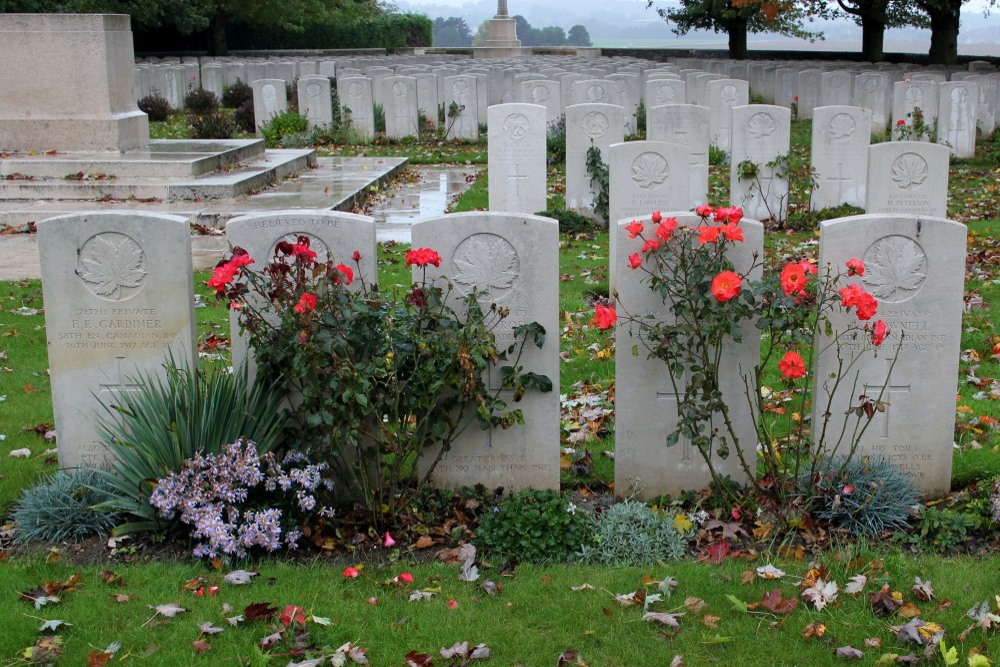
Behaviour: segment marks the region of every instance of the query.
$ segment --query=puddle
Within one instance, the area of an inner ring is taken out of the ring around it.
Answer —
[[[391,197],[377,203],[369,214],[375,218],[377,240],[410,243],[410,229],[413,224],[423,219],[442,215],[454,201],[469,188],[474,177],[483,167],[470,166],[428,167],[410,167],[416,177],[413,181],[399,183]]]

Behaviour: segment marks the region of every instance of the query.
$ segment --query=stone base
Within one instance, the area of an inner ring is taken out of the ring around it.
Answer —
[[[473,58],[498,58],[511,57],[528,56],[532,55],[532,50],[530,47],[526,48],[516,47],[477,47],[473,49]]]
[[[117,152],[147,148],[149,141],[149,128],[147,115],[139,110],[101,118],[20,118],[16,119],[0,118],[0,152],[35,151],[42,153],[51,150],[64,150],[71,145],[74,150],[110,151]]]

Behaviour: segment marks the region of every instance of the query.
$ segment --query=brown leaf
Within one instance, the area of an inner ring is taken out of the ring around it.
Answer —
[[[783,598],[780,588],[777,588],[765,593],[761,599],[761,603],[765,608],[773,613],[781,615],[787,614],[794,610],[797,606],[798,602],[797,598]]]
[[[192,645],[196,650],[199,655],[204,653],[212,649],[212,647],[204,638],[200,638],[192,642]]]
[[[752,570],[745,570],[741,576],[741,585],[746,585],[752,583],[756,578],[756,573]]]
[[[244,618],[248,621],[260,619],[261,620],[267,620],[272,618],[278,613],[279,609],[271,606],[271,603],[263,602],[265,603],[255,603],[246,607],[244,611]]]
[[[136,599],[134,596],[128,594],[122,593],[110,593],[109,596],[115,602],[120,604],[125,603],[132,601]]]
[[[875,593],[868,597],[876,615],[887,616],[891,615],[898,610],[902,602],[893,595],[889,585],[885,584],[877,593]]]
[[[813,622],[806,626],[801,633],[803,637],[807,638],[811,637],[822,638],[825,634],[827,630],[827,625],[822,622]]]
[[[930,601],[934,596],[933,589],[929,580],[925,582],[921,581],[920,577],[915,577],[915,581],[912,587],[912,591],[917,598],[924,601]]]
[[[280,631],[262,638],[258,642],[258,644],[262,650],[267,651],[282,641],[283,637]]]
[[[897,615],[905,619],[909,619],[918,617],[922,611],[917,606],[910,602],[906,602],[897,610]]]
[[[404,658],[406,662],[407,667],[421,667],[433,665],[433,659],[430,654],[420,653],[413,649],[412,651],[408,652]]]
[[[705,614],[702,618],[702,623],[707,627],[713,629],[717,628],[718,623],[721,621],[720,617],[709,614]]]
[[[834,654],[837,658],[859,660],[864,657],[864,653],[858,649],[850,646],[842,646],[835,650]]]
[[[104,652],[98,649],[93,649],[88,656],[87,663],[87,667],[105,667],[110,662],[113,657],[113,654]]]
[[[431,547],[434,543],[433,539],[429,536],[425,535],[421,535],[412,546],[411,548],[418,549],[422,549]]]
[[[864,646],[867,648],[880,648],[882,645],[882,639],[879,637],[869,637],[864,640]]]
[[[122,578],[111,571],[106,570],[99,572],[100,578],[109,585],[116,586],[123,586],[125,583]]]
[[[684,606],[690,613],[696,614],[706,609],[708,606],[703,599],[695,597],[687,597],[684,602]]]
[[[613,617],[614,616],[614,612],[610,609],[606,607],[602,607],[602,613],[607,616],[609,617]]]

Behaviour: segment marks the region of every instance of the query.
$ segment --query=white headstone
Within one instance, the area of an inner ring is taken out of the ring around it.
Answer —
[[[414,76],[416,80],[417,90],[417,99],[418,113],[425,117],[425,122],[428,126],[437,129],[439,120],[438,112],[437,79],[436,75],[429,73],[419,73]]]
[[[297,85],[298,105],[299,112],[307,117],[309,128],[320,127],[329,127],[332,123],[332,113],[331,84],[329,78],[312,76],[299,78]]]
[[[732,149],[730,157],[730,204],[742,207],[746,216],[753,219],[782,221],[786,218],[789,188],[787,176],[779,169],[767,165],[780,156],[788,156],[790,148],[790,110],[784,107],[769,105],[748,105],[733,108],[733,126]],[[748,160],[755,166],[756,175],[748,178],[741,177],[741,163]]]
[[[685,83],[678,78],[656,78],[647,80],[645,103],[647,114],[647,134],[649,130],[649,111],[652,107],[673,104],[686,104]]]
[[[502,104],[489,107],[488,137],[489,207],[491,211],[531,214],[546,210],[546,130],[545,107],[532,104]]]
[[[966,226],[944,219],[911,216],[865,215],[820,222],[820,265],[842,270],[847,259],[860,258],[865,266],[865,276],[849,280],[859,284],[878,301],[878,312],[869,324],[879,319],[886,321],[890,333],[874,358],[862,334],[855,338],[846,333],[850,325],[858,325],[854,309],[845,313],[837,309],[831,314],[834,336],[841,338],[842,367],[837,358],[839,349],[826,338],[817,344],[818,352],[815,396],[825,397],[814,401],[813,429],[821,427],[824,412],[834,415],[829,428],[837,438],[844,413],[859,404],[859,394],[885,403],[884,411],[877,411],[862,435],[857,455],[886,459],[911,476],[926,497],[946,496],[950,487],[963,300],[966,247]],[[830,376],[839,368],[850,368],[845,385],[827,401],[833,382]],[[844,454],[849,443],[845,442],[838,451]]]
[[[284,112],[287,108],[287,100],[285,82],[280,79],[260,79],[252,83],[255,120],[258,136],[260,136],[260,128],[275,116]]]
[[[386,128],[386,136],[390,138],[400,138],[409,136],[418,137],[418,120],[417,79],[407,76],[391,76],[383,79],[382,83],[383,87],[384,113]]]
[[[947,213],[949,166],[949,152],[946,146],[921,142],[904,141],[877,144],[870,147],[865,211],[869,214],[899,214],[944,217]]]
[[[670,371],[662,361],[650,358],[647,350],[626,321],[620,318],[616,333],[615,360],[616,375],[615,492],[628,496],[634,491],[645,500],[664,494],[676,495],[685,490],[699,490],[709,485],[711,476],[702,455],[683,437],[671,448],[665,443],[678,424],[677,406],[683,395],[684,376],[671,380]],[[756,455],[756,429],[745,392],[744,377],[753,385],[754,367],[760,363],[760,336],[752,321],[742,325],[742,343],[725,344],[720,362],[720,384],[748,463],[752,468]],[[614,280],[622,310],[639,316],[650,314],[663,321],[672,321],[670,307],[642,279],[648,275],[640,269],[630,270],[626,257],[641,250],[639,239],[630,239],[625,227],[629,221],[622,221],[616,227],[618,261]],[[741,223],[745,241],[732,246],[728,256],[739,273],[747,272],[763,252],[763,225],[745,218]],[[720,473],[738,481],[746,479],[737,455],[732,449],[726,459],[713,456],[713,465]],[[663,217],[674,216],[682,226],[697,226],[701,219],[690,213],[663,212]],[[657,226],[646,216],[641,219],[646,229],[644,236],[651,239]],[[749,275],[751,280],[760,279],[760,266]],[[632,355],[636,345],[639,354]]]
[[[480,303],[485,311],[493,303],[511,313],[495,330],[498,350],[504,350],[514,342],[512,331],[516,326],[537,322],[543,326],[548,337],[541,350],[529,342],[518,362],[525,370],[549,376],[555,388],[559,386],[559,347],[556,341],[559,329],[558,266],[558,222],[537,216],[489,212],[451,214],[418,222],[412,228],[412,247],[431,247],[442,256],[441,268],[427,267],[428,278],[443,276],[455,287],[453,307],[461,307],[457,300],[475,291],[481,292]],[[559,488],[559,391],[543,392],[530,391],[516,404],[510,390],[500,390],[510,409],[521,408],[525,423],[508,428],[483,431],[474,422],[458,437],[435,470],[433,480],[437,486],[450,488],[481,483],[490,488],[501,486],[510,492],[525,488]],[[499,373],[492,367],[486,384],[491,388],[500,389]],[[438,452],[428,451],[420,462],[421,473]]]
[[[186,218],[160,214],[131,212],[73,213],[38,223],[38,241],[45,308],[46,333],[59,462],[62,467],[82,466],[109,469],[113,455],[97,436],[96,418],[120,400],[121,393],[136,391],[141,376],[164,377],[164,363],[171,353],[177,364],[196,365],[194,303],[189,225]]]
[[[610,144],[624,142],[624,131],[623,110],[621,106],[605,104],[582,104],[566,107],[566,207],[597,220],[593,205],[598,186],[593,181],[586,165],[588,151],[593,146],[600,150],[602,162],[610,164]]]
[[[906,125],[912,126],[914,110],[919,109],[926,124],[933,129],[937,120],[938,112],[938,84],[932,81],[904,80],[895,83],[893,87],[893,139],[897,136],[895,129],[899,120],[903,120]],[[916,139],[922,141],[929,141],[929,136]]]
[[[648,138],[653,141],[666,141],[684,146],[688,152],[689,160],[689,190],[690,194],[688,208],[692,209],[697,205],[707,203],[709,168],[709,108],[692,104],[675,104],[649,108],[647,112],[647,129]]]
[[[961,158],[974,157],[976,144],[979,94],[978,84],[966,81],[955,81],[939,84],[938,142],[948,146],[952,155]]]
[[[546,121],[550,123],[558,120],[563,112],[559,83],[557,81],[533,79],[522,82],[521,99],[526,103],[540,105],[546,107]]]
[[[856,75],[854,81],[854,106],[869,108],[872,112],[872,132],[878,134],[884,133],[889,122],[890,110],[891,79],[888,73],[869,71]]]
[[[859,207],[865,207],[869,147],[871,131],[872,113],[870,109],[852,106],[826,106],[815,108],[812,127],[812,145],[811,163],[816,172],[816,188],[811,192],[810,209],[816,210],[848,204]]]
[[[446,95],[443,100],[446,115],[445,120],[447,131],[447,139],[478,139],[479,134],[478,125],[478,83],[476,77],[469,75],[448,76],[445,80],[445,87]]]
[[[716,79],[708,82],[708,101],[710,125],[710,139],[712,144],[729,153],[731,148],[732,126],[732,109],[737,106],[747,105],[749,101],[749,84],[745,81],[733,79]]]
[[[352,77],[346,76],[338,80],[339,103],[350,111],[350,125],[353,131],[363,138],[373,138],[375,133],[374,112],[372,93],[372,80],[366,77]]]

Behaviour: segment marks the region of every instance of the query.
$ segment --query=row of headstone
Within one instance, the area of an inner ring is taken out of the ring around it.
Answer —
[[[857,405],[857,393],[884,402],[860,437],[856,455],[887,459],[909,475],[928,497],[946,496],[950,488],[953,441],[954,401],[939,398],[956,396],[963,302],[966,231],[962,224],[944,219],[915,216],[869,214],[821,222],[819,266],[844,267],[848,259],[861,257],[867,269],[857,280],[879,303],[878,317],[887,323],[889,334],[876,355],[850,329],[858,323],[853,313],[839,312],[832,315],[832,333],[816,343],[820,352],[813,382],[813,425],[818,429],[828,415],[844,415]],[[712,476],[700,450],[683,438],[669,448],[666,439],[678,428],[677,402],[683,397],[685,373],[673,377],[664,363],[650,356],[633,326],[620,319],[616,334],[615,490],[621,495],[648,498],[706,487]],[[746,388],[755,386],[755,366],[759,365],[761,340],[752,322],[746,322],[740,343],[726,343],[720,363],[720,381],[733,429],[741,444],[742,460],[731,444],[727,457],[709,451],[716,472],[738,481],[746,480],[745,469],[755,470],[758,436]],[[644,273],[619,260],[614,270],[620,310],[665,321],[672,317],[670,307],[643,281]],[[763,251],[763,229],[759,222],[743,219],[744,242],[731,248],[729,258],[738,272],[752,280],[759,278],[759,268],[749,271]],[[641,247],[629,235],[622,220],[615,231],[621,258]],[[829,429],[834,435],[824,446],[827,455],[847,455],[850,443],[838,445],[840,420]],[[854,392],[833,386],[837,371],[850,367]],[[689,213],[671,213],[685,227],[699,224],[700,218]],[[726,433],[721,416],[705,429]],[[650,237],[656,227],[648,216],[640,218]]]
[[[190,364],[196,359],[189,235],[185,218],[149,213],[119,212],[60,216],[38,223],[52,392],[61,466],[109,467],[109,454],[95,430],[95,418],[137,387],[141,376],[163,377],[165,355]],[[862,258],[868,270],[858,280],[879,302],[878,317],[888,322],[889,334],[877,357],[854,364],[862,393],[885,402],[885,411],[876,414],[861,440],[858,454],[885,457],[911,475],[928,496],[941,496],[949,489],[954,405],[940,397],[956,394],[964,277],[965,229],[959,223],[925,216],[872,214],[823,222],[820,231],[820,264],[839,268],[851,257]],[[511,313],[496,333],[500,346],[512,341],[512,328],[536,320],[550,333],[559,331],[558,232],[557,221],[530,215],[480,212],[442,216],[413,226],[413,247],[434,247],[443,258],[440,268],[428,267],[430,277],[446,277],[456,288],[455,299],[477,291],[485,308],[494,302]],[[623,323],[617,330],[616,489],[649,497],[703,487],[709,479],[707,466],[689,442],[666,448],[666,438],[676,427],[676,405],[684,376],[672,378],[663,364],[633,353],[633,332]],[[559,488],[559,395],[555,392],[527,394],[519,403],[527,423],[500,432],[468,428],[444,456],[434,475],[437,484],[448,487],[479,484],[508,488]],[[283,211],[234,219],[225,228],[230,242],[247,248],[262,269],[277,241],[306,234],[321,259],[345,260],[359,250],[366,281],[376,280],[374,224],[370,217],[324,211]],[[739,344],[726,345],[721,380],[748,466],[753,466],[757,440],[743,381],[759,362],[761,340],[749,322]],[[616,262],[614,279],[620,302],[629,313],[669,318],[670,310],[625,262]],[[763,225],[748,219],[741,222],[745,239],[729,256],[737,271],[747,272],[763,251]],[[543,349],[526,348],[523,365],[559,383],[559,349],[551,338]],[[825,397],[830,389],[828,371],[838,368],[833,346],[823,346],[814,383],[815,397]],[[841,391],[830,405],[817,399],[813,424],[821,423],[824,411],[843,415],[855,399]],[[616,251],[624,256],[634,251],[624,221],[615,226]],[[839,343],[847,361],[871,351],[846,335]],[[743,479],[738,456],[714,461],[720,473]],[[840,337],[854,317],[834,315],[832,336]],[[240,363],[248,354],[246,343],[234,334],[234,363]],[[676,213],[683,226],[700,222],[690,213]],[[488,385],[502,392],[497,372],[489,371]],[[651,219],[640,218],[652,234]]]

